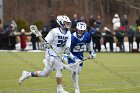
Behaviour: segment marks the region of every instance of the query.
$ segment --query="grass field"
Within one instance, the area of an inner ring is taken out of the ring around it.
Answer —
[[[79,77],[79,82],[81,93],[140,93],[140,53],[97,53],[97,58],[94,60],[89,60],[85,61],[83,70],[82,71]],[[42,70],[44,67],[42,60],[44,57],[44,53],[42,52],[34,52],[36,53],[30,52],[0,52],[0,93],[56,93],[56,89],[55,72],[54,72],[47,78],[41,77],[43,78],[30,78],[25,81],[20,87],[18,84],[18,80],[21,75],[21,72],[24,70],[31,71]],[[63,84],[65,89],[71,93],[74,93],[73,85],[70,76],[71,75],[68,71],[64,71],[63,74]],[[85,56],[87,56],[87,53],[85,53]]]

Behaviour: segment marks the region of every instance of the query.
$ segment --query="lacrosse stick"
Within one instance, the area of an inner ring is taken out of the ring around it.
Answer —
[[[80,64],[84,62],[82,61],[85,61],[91,58],[90,57],[86,58],[82,58],[84,59],[79,62],[74,63],[70,64],[70,66],[71,70],[75,70],[78,69]]]
[[[42,34],[41,34],[36,25],[31,25],[30,28],[31,32],[37,36],[35,37],[42,37]],[[44,38],[42,38],[42,39],[43,39]]]
[[[92,58],[89,57],[87,58],[85,58],[81,61],[84,61]]]
[[[84,63],[82,62],[92,58],[89,57],[87,58],[83,58],[82,61],[76,63],[79,64]]]
[[[31,32],[36,35],[36,36],[41,38],[42,39],[48,44],[47,42],[45,39],[45,38],[42,37],[42,35],[38,29],[36,25],[31,25],[30,28]],[[61,60],[63,62],[62,58],[61,57],[55,50],[52,46],[52,45],[49,44],[51,46],[49,46],[56,54]]]

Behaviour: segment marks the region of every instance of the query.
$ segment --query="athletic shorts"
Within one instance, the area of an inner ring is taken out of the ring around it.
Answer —
[[[62,70],[63,68],[63,66],[60,58],[56,56],[49,56],[44,59],[43,60],[43,61],[45,65],[45,67],[50,68],[48,69],[54,70],[54,69],[58,71]]]

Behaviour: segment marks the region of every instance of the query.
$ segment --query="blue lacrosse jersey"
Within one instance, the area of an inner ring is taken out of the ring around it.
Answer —
[[[71,44],[70,49],[72,54],[76,57],[82,60],[83,60],[83,56],[84,48],[86,44],[91,42],[91,37],[89,33],[87,32],[85,32],[83,36],[80,38],[78,38],[76,32],[74,32],[71,37]],[[71,59],[69,57],[68,62],[68,64],[72,63],[76,63]],[[84,63],[80,64],[80,66],[84,65],[82,64]]]

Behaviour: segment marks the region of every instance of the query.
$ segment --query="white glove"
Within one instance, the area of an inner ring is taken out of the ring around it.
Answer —
[[[74,60],[76,64],[78,64],[82,63],[82,60],[78,59],[80,58],[75,57]]]
[[[91,52],[90,56],[91,60],[92,58],[95,59],[96,57],[96,53],[95,52]]]
[[[51,48],[51,44],[47,43],[45,43],[44,46],[44,48],[48,48],[47,49]]]
[[[78,68],[80,63],[81,64],[83,61],[80,59],[76,57],[74,57],[74,62],[75,60],[74,66],[75,64]]]
[[[69,64],[69,67],[74,71],[79,68],[79,64],[82,63],[82,60],[78,59],[80,58],[74,57],[72,60],[76,62],[74,63]],[[68,57],[67,56],[67,58],[68,58]]]
[[[67,60],[69,57],[69,55],[65,54],[63,54],[62,59],[63,62],[67,62]]]

